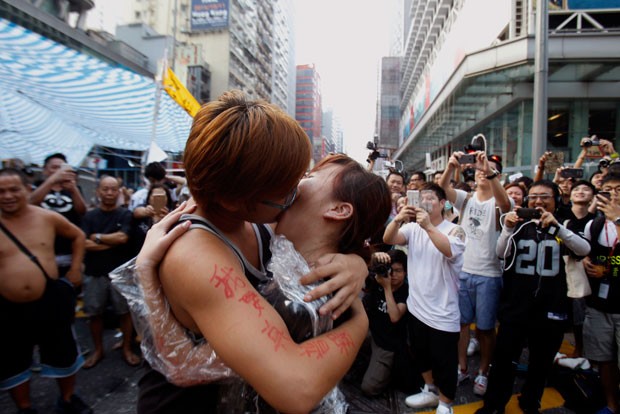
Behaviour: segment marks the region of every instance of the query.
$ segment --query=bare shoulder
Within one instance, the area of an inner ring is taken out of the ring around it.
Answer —
[[[188,232],[175,241],[165,256],[160,267],[160,277],[167,295],[169,294],[173,297],[177,294],[183,295],[184,301],[193,297],[202,301],[202,295],[207,294],[213,286],[209,281],[213,274],[224,271],[238,275],[243,273],[238,258],[227,245],[216,236],[208,232],[197,229]]]

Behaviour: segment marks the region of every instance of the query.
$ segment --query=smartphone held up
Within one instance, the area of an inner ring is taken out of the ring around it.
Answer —
[[[420,191],[418,190],[407,190],[407,204],[411,206],[418,207],[419,207],[420,203]]]

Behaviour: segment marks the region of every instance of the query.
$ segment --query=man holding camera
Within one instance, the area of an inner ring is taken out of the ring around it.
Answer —
[[[620,272],[620,249],[617,244],[620,225],[620,175],[608,174],[603,180],[601,192],[596,196],[597,206],[604,216],[596,218],[585,226],[585,235],[590,241],[592,248],[591,252],[583,261],[592,292],[586,299],[585,319],[583,327],[584,346],[585,356],[590,360],[597,363],[603,389],[608,405],[597,413],[605,414],[618,412],[619,406],[616,397],[619,383],[618,376],[618,348],[620,344],[620,280],[618,276]]]
[[[502,270],[494,249],[499,236],[499,216],[511,210],[513,205],[499,179],[501,172],[501,157],[492,154],[488,160],[484,151],[477,151],[470,154],[455,151],[450,158],[440,184],[445,191],[447,198],[461,214],[460,222],[467,236],[464,257],[464,264],[460,275],[459,306],[461,317],[461,326],[459,344],[458,384],[469,379],[467,356],[467,350],[470,340],[470,324],[476,322],[476,337],[479,342],[481,354],[479,370],[474,382],[474,393],[482,397],[486,393],[488,371],[495,341],[496,314],[502,283]],[[475,169],[475,191],[471,193],[452,188],[449,180],[462,166]]]
[[[420,207],[405,205],[388,225],[382,238],[386,244],[407,244],[409,295],[407,301],[409,316],[408,327],[412,335],[411,347],[425,383],[420,393],[407,397],[406,404],[411,408],[437,407],[437,414],[452,414],[452,403],[455,397],[457,377],[454,367],[458,361],[457,349],[459,334],[458,287],[458,276],[462,266],[465,243],[465,233],[461,227],[444,219],[443,214],[446,198],[445,191],[437,185],[428,183],[420,193]]]
[[[372,352],[370,362],[362,381],[361,389],[364,393],[371,396],[379,395],[386,388],[389,383],[396,355],[403,353],[406,342],[406,331],[403,317],[407,310],[408,287],[406,282],[407,266],[407,256],[402,250],[392,250],[387,253],[379,252],[374,254],[366,293],[363,299],[364,306],[368,316],[371,335],[371,348]]]
[[[45,158],[42,173],[44,180],[37,183],[37,187],[30,193],[29,203],[61,214],[73,224],[80,227],[82,217],[86,212],[86,204],[77,183],[77,173],[67,162],[66,156],[61,153],[54,153]],[[58,236],[54,244],[56,259],[60,277],[64,276],[72,265],[72,252],[71,241]]]
[[[512,394],[516,367],[523,348],[527,345],[529,349],[529,361],[527,375],[518,404],[525,414],[539,413],[540,402],[548,375],[552,367],[555,356],[561,345],[568,320],[570,303],[568,299],[565,269],[562,255],[570,253],[574,256],[585,256],[591,250],[588,242],[559,223],[554,215],[560,195],[557,185],[546,179],[532,184],[528,194],[527,208],[521,208],[509,213],[505,217],[504,226],[497,244],[496,254],[505,260],[503,279],[504,283],[498,309],[499,326],[495,351],[489,377],[488,390],[484,397],[484,405],[476,414],[502,413]]]

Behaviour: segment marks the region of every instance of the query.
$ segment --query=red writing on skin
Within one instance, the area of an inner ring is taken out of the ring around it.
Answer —
[[[265,320],[265,326],[261,332],[267,335],[268,338],[273,342],[275,347],[275,351],[277,351],[281,348],[284,348],[284,345],[287,339],[284,331],[275,326],[272,326],[268,320]]]
[[[321,340],[316,340],[311,342],[302,344],[301,346],[302,350],[301,355],[310,357],[314,357],[317,359],[322,359],[329,350],[329,345],[325,341]]]
[[[262,311],[264,310],[264,306],[262,305],[260,301],[259,296],[256,292],[249,291],[244,294],[239,300],[239,302],[250,304],[257,310],[258,310],[258,317],[262,316]]]
[[[349,350],[354,348],[355,344],[347,332],[330,332],[325,335],[340,349],[341,354],[348,354]]]
[[[234,292],[238,289],[236,288],[245,287],[245,282],[240,278],[231,276],[232,270],[234,269],[230,267],[226,268],[220,268],[215,264],[215,269],[211,278],[210,277],[210,282],[215,284],[215,288],[223,287],[226,298],[230,298],[234,297]]]

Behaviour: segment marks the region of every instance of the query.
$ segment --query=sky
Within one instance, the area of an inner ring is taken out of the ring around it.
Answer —
[[[315,64],[321,78],[324,108],[331,107],[341,122],[344,136],[345,151],[358,161],[364,163],[369,152],[366,148],[366,143],[373,138],[375,127],[378,86],[378,70],[381,57],[389,55],[389,22],[397,0],[293,0],[295,11],[296,64]],[[128,6],[125,0],[97,0],[95,9],[88,13],[87,27],[98,29],[103,28],[111,33],[115,33],[115,24],[127,23],[120,21],[121,9]]]
[[[340,118],[344,134],[345,151],[351,156],[364,164],[369,152],[366,148],[366,143],[374,137],[378,88],[378,70],[381,57],[389,54],[389,15],[391,7],[397,0],[294,0],[295,9],[296,55],[297,64],[305,64],[314,63],[321,78],[323,97],[323,107],[332,107],[336,116]]]

